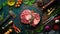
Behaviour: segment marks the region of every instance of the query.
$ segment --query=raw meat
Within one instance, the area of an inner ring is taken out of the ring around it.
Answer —
[[[40,15],[37,13],[33,13],[35,12],[31,13],[33,12],[29,10],[24,10],[21,14],[20,16],[21,20],[21,22],[25,24],[29,24],[34,27],[40,22]]]
[[[21,22],[25,24],[29,24],[30,22],[31,17],[32,18],[30,14],[31,13],[30,10],[24,10],[21,14],[20,18],[21,16]]]
[[[34,13],[33,16],[34,17],[35,17],[32,24],[29,25],[32,25],[34,27],[39,23],[40,19],[40,17],[38,13]]]

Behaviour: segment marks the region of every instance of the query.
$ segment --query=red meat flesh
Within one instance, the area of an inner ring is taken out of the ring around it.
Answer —
[[[20,16],[21,20],[21,22],[25,24],[29,24],[34,27],[40,22],[40,17],[38,13],[30,13],[33,11],[28,10],[24,10],[21,14]],[[34,18],[31,23],[32,16]]]
[[[31,11],[29,10],[24,10],[21,14],[20,19],[21,17],[21,22],[25,24],[29,24],[30,23],[31,15],[30,16]]]
[[[29,24],[34,27],[40,22],[40,17],[38,13],[34,13],[33,16],[34,16],[34,20],[33,20],[32,24]]]

